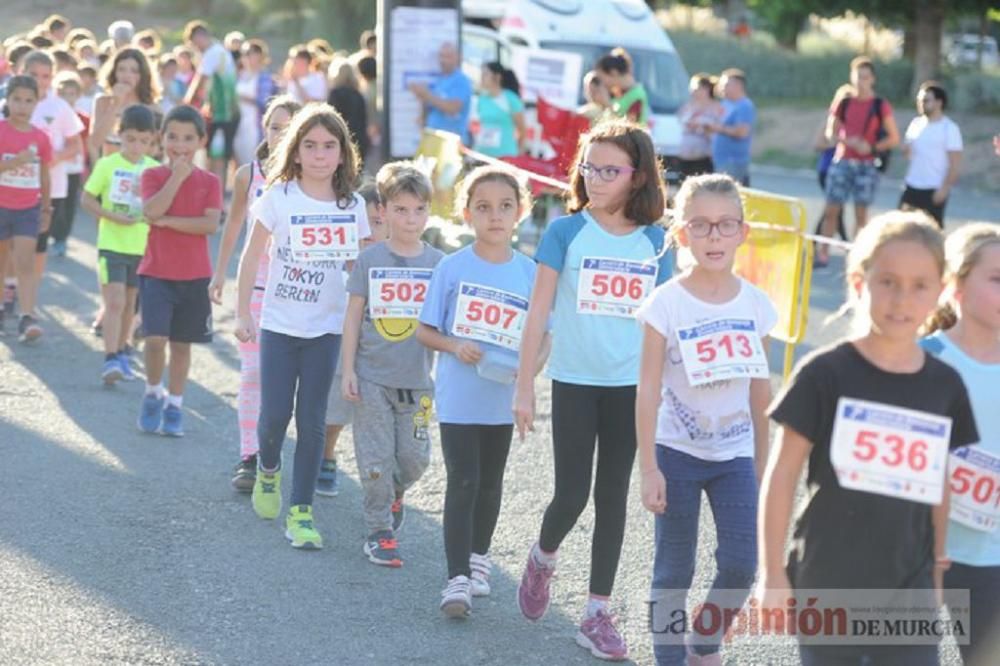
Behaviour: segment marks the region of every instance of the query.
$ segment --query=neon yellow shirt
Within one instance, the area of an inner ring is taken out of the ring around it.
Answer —
[[[114,153],[98,160],[84,187],[85,191],[101,200],[102,208],[117,213],[141,217],[142,203],[140,188],[140,176],[145,169],[159,165],[155,159],[145,156],[137,163],[130,162],[119,153]],[[127,226],[102,217],[99,222],[97,246],[99,250],[107,250],[130,255],[144,256],[149,228],[143,219]]]

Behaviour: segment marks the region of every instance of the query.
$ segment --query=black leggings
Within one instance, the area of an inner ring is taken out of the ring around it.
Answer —
[[[497,522],[501,504],[503,478],[513,432],[513,425],[481,425],[440,423],[441,441],[447,473],[447,488],[444,510],[444,537],[449,579],[459,575],[470,576],[470,553],[485,555],[489,550]]]
[[[629,484],[636,448],[635,419],[636,386],[608,387],[578,385],[552,381],[552,420],[555,478],[554,497],[545,512],[539,542],[543,551],[554,552],[575,524],[587,504],[590,491],[596,439],[597,459],[596,482],[594,486],[595,522],[592,538],[590,592],[595,595],[610,596],[616,575],[625,531]]]

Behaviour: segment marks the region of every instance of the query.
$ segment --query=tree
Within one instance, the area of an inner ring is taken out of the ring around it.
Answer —
[[[749,5],[757,15],[765,21],[779,45],[793,51],[797,50],[797,43],[798,37],[805,23],[811,14],[820,12],[827,5],[813,0],[750,0]]]

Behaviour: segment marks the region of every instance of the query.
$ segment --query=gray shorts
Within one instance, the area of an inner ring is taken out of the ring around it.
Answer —
[[[334,376],[328,399],[325,425],[330,426],[336,425],[345,426],[351,424],[353,419],[354,405],[342,397],[341,386],[342,377],[338,371]]]
[[[104,285],[113,284],[124,284],[129,288],[138,288],[139,284],[137,269],[142,258],[141,256],[124,254],[108,250],[99,250],[98,258],[100,283]]]
[[[41,222],[40,213],[40,204],[30,208],[21,210],[4,208],[0,205],[0,241],[4,241],[16,236],[35,238],[38,234]]]

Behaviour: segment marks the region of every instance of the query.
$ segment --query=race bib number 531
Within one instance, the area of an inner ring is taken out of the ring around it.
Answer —
[[[522,333],[528,309],[528,299],[496,288],[461,282],[456,307],[456,312],[451,332],[454,336],[490,343],[515,351],[519,350]]]
[[[290,233],[291,247],[294,260],[308,262],[338,260],[351,260],[356,258],[359,250],[358,227],[355,216],[350,214],[307,214],[290,216]]]
[[[583,314],[628,317],[632,317],[637,309],[654,288],[656,283],[657,267],[655,263],[596,257],[584,257],[580,269],[577,300],[577,312]]]
[[[831,444],[831,461],[841,487],[934,505],[942,501],[952,422],[950,418],[879,403],[841,397],[838,402]]]

